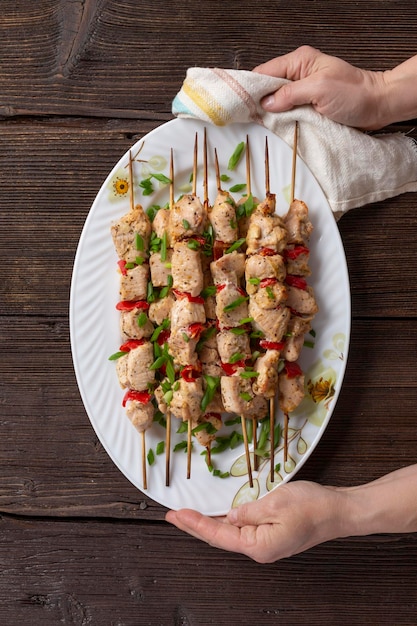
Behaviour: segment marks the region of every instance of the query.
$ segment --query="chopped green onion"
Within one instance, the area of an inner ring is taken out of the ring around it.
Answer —
[[[115,353],[108,357],[108,361],[109,359],[111,361],[116,360],[127,354],[127,352],[123,351],[119,351]]]
[[[231,179],[227,174],[223,174],[220,176],[220,180],[223,182],[227,182],[231,180]]]
[[[151,465],[155,462],[155,457],[154,453],[152,449],[149,449],[147,456],[148,464]]]
[[[238,335],[242,335],[247,333],[245,332],[247,332],[245,328],[237,327],[233,328],[230,328],[230,332],[233,334]]]
[[[167,233],[164,231],[163,235],[161,239],[161,251],[160,249],[161,261],[164,262],[165,262],[167,257]]]
[[[210,296],[214,296],[216,293],[216,288],[214,285],[210,285],[206,287],[201,291],[200,296],[206,299]]]
[[[247,318],[242,318],[239,322],[240,325],[242,325],[253,322],[254,320],[254,318],[252,317],[245,317]]]
[[[259,372],[257,372],[253,370],[246,370],[242,372],[241,371],[240,376],[245,379],[254,378],[255,378],[259,376]]]
[[[148,317],[145,312],[142,311],[138,316],[137,318],[137,322],[139,327],[142,328],[144,327],[148,320]]]
[[[249,278],[248,281],[249,283],[255,285],[259,285],[261,281],[261,279],[256,277],[251,277],[253,278]]]
[[[143,237],[139,234],[141,233],[135,233],[135,246],[136,250],[143,251],[144,249],[144,242]]]
[[[245,358],[245,354],[244,354],[240,352],[236,352],[230,356],[229,361],[230,364],[234,364],[241,360],[242,360]]]
[[[151,222],[153,222],[154,218],[155,218],[156,214],[160,208],[160,206],[155,204],[153,205],[151,205],[146,211],[147,214]]]
[[[177,443],[173,449],[174,452],[181,451],[181,450],[186,451],[188,446],[187,441],[182,441],[178,443]]]
[[[213,399],[216,391],[220,383],[220,377],[216,377],[207,375],[203,375],[206,382],[207,386],[200,404],[200,408],[204,413],[207,407]]]
[[[236,184],[231,187],[230,187],[229,191],[233,193],[235,193],[241,191],[246,188],[246,183],[242,183],[240,184]]]
[[[230,246],[225,252],[227,254],[228,254],[236,250],[242,246],[246,241],[246,239],[244,238],[240,238],[242,239],[239,239]]]
[[[163,399],[166,404],[169,405],[172,400],[173,396],[173,392],[171,389],[164,394]]]
[[[190,228],[190,223],[185,219],[183,219],[182,222],[184,229],[189,230]]]
[[[197,240],[193,239],[189,239],[187,242],[187,247],[195,251],[199,250],[201,246],[200,247],[200,243]]]
[[[156,447],[156,455],[160,455],[164,453],[165,447],[165,442],[163,441],[159,441]]]
[[[266,287],[266,292],[269,299],[273,300],[274,299],[274,295],[271,287],[269,286]]]
[[[166,176],[162,174],[158,173],[152,173],[151,176],[153,178],[164,184],[170,184],[171,182],[171,180]]]
[[[156,370],[161,368],[161,367],[167,363],[168,357],[166,354],[163,354],[154,361],[149,367],[150,370]]]
[[[248,300],[248,296],[239,296],[239,297],[224,307],[224,312],[227,312],[235,309]]]
[[[245,147],[245,143],[244,142],[240,142],[236,147],[228,162],[228,169],[233,171],[236,167],[243,153]]]
[[[173,364],[171,359],[169,357],[166,364],[166,373],[167,377],[172,385],[175,381],[175,372]]]

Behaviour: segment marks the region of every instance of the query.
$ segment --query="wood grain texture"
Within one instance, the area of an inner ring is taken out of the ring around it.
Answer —
[[[417,15],[414,0],[317,1],[305,0],[260,2],[253,0],[159,3],[148,0],[2,0],[0,18],[0,447],[0,623],[9,626],[66,624],[104,626],[307,625],[410,626],[416,623],[417,540],[415,535],[379,536],[334,541],[273,565],[259,565],[239,555],[218,551],[165,524],[165,509],[132,486],[108,457],[89,422],[78,392],[71,358],[68,311],[72,266],[82,228],[98,189],[114,165],[131,145],[152,129],[171,118],[171,102],[180,87],[188,67],[201,65],[250,69],[261,62],[307,43],[367,69],[390,68],[416,53]],[[344,385],[331,421],[313,454],[296,477],[341,486],[363,483],[416,461],[417,351],[416,194],[407,194],[347,213],[339,223],[349,268],[352,296],[352,336]],[[417,138],[415,121],[391,127]]]
[[[266,567],[252,562],[245,557],[216,550],[165,525],[133,522],[89,521],[74,524],[70,521],[29,520],[5,516],[0,521],[0,561],[3,571],[3,601],[0,607],[0,619],[11,626],[24,623],[46,626],[60,624],[112,624],[120,626],[180,626],[241,624],[245,626],[277,624],[288,626],[303,624],[322,625],[324,620],[334,624],[352,624],[369,625],[394,623],[399,626],[412,624],[415,616],[417,562],[415,558],[416,536],[406,536],[343,540],[317,547],[308,552]],[[15,541],[20,546],[17,554],[10,548]],[[176,556],[167,560],[167,553]]]

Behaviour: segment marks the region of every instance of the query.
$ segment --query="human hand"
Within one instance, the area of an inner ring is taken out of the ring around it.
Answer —
[[[380,128],[391,121],[387,96],[387,78],[390,72],[378,72],[363,70],[352,65],[339,58],[325,54],[310,46],[303,46],[290,53],[273,59],[254,68],[255,72],[292,80],[274,93],[265,97],[261,103],[265,110],[273,112],[281,112],[289,110],[298,105],[311,104],[317,112],[339,123],[367,130]]]
[[[225,517],[211,518],[189,509],[167,512],[166,520],[191,535],[215,547],[230,551],[241,553],[260,563],[269,563],[301,552],[323,542],[343,535],[344,492],[332,487],[324,487],[314,483],[305,481],[296,481],[279,487],[257,501],[244,504],[231,510]]]

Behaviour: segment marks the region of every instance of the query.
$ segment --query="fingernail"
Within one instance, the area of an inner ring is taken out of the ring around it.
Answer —
[[[273,95],[269,95],[262,99],[261,104],[263,108],[268,109],[272,108],[274,104],[274,97]]]

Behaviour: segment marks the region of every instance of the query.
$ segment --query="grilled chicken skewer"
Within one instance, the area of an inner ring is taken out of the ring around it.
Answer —
[[[250,217],[247,235],[247,256],[245,272],[247,290],[249,294],[249,308],[253,326],[262,338],[259,343],[261,349],[265,351],[258,358],[255,364],[255,370],[258,376],[253,385],[255,393],[267,397],[269,402],[271,482],[274,482],[274,460],[275,398],[278,381],[278,369],[280,361],[280,352],[283,346],[283,338],[289,318],[289,313],[286,306],[287,290],[284,284],[285,270],[282,252],[286,244],[287,234],[282,220],[275,213],[275,195],[270,192],[269,157],[267,138],[265,144],[265,200],[258,205]]]
[[[247,294],[241,287],[245,269],[245,254],[238,251],[245,239],[238,239],[238,228],[235,205],[229,194],[221,189],[217,155],[215,151],[216,170],[218,194],[209,218],[213,227],[216,241],[215,245],[217,252],[211,266],[212,277],[217,290],[216,297],[216,313],[218,328],[217,343],[220,358],[224,372],[220,382],[222,398],[225,411],[240,415],[250,487],[254,487],[248,441],[246,419],[255,419],[264,409],[264,400],[253,393],[250,378],[246,377],[245,364],[251,357],[249,335],[242,326],[242,320],[248,319]]]
[[[168,344],[178,378],[169,405],[169,412],[188,423],[187,434],[187,479],[191,476],[192,430],[194,421],[200,417],[201,410],[196,408],[201,401],[203,393],[201,377],[201,367],[196,350],[199,335],[205,322],[204,300],[200,295],[203,288],[203,277],[199,239],[201,240],[205,223],[205,209],[196,194],[197,166],[197,132],[194,146],[193,189],[191,194],[184,195],[175,203],[171,194],[171,208],[169,212],[169,238],[172,249],[171,263],[172,289],[175,296],[170,312],[171,328]]]
[[[115,247],[119,258],[120,280],[120,301],[116,307],[120,312],[120,325],[123,342],[116,365],[116,369],[120,385],[123,389],[127,389],[123,402],[128,417],[137,430],[142,434],[142,464],[143,486],[147,490],[146,453],[145,431],[153,423],[154,407],[150,400],[149,386],[153,384],[155,374],[150,368],[153,361],[153,349],[149,340],[154,328],[147,315],[148,305],[146,301],[147,283],[149,274],[148,251],[151,227],[150,222],[141,205],[135,205],[133,187],[132,156],[129,152],[130,212],[112,225],[111,231]]]
[[[311,321],[318,310],[313,291],[308,285],[306,279],[311,273],[308,263],[309,255],[309,240],[313,227],[308,216],[308,207],[304,202],[295,199],[296,166],[298,133],[298,123],[296,122],[294,130],[294,138],[291,189],[290,206],[287,213],[284,217],[284,221],[288,234],[287,246],[284,252],[286,263],[288,295],[287,304],[291,311],[291,315],[288,325],[287,337],[282,354],[284,361],[284,367],[279,376],[279,399],[280,407],[284,415],[284,463],[288,458],[288,437],[289,415],[300,403],[304,397],[304,375],[297,361],[304,343],[304,335],[311,330]]]

